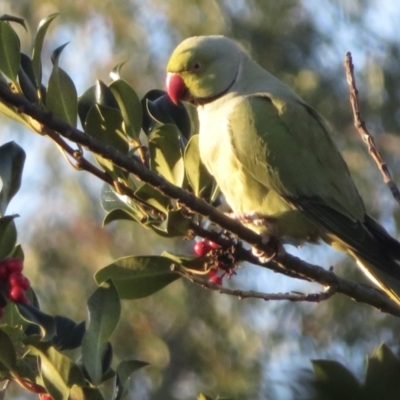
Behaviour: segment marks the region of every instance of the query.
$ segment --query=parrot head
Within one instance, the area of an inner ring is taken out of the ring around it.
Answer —
[[[172,101],[176,104],[181,100],[190,101],[196,104],[207,102],[223,94],[231,87],[234,82],[238,72],[240,63],[241,51],[237,44],[228,38],[221,36],[199,36],[189,38],[183,41],[174,51],[171,56],[167,65],[167,77],[166,82],[167,92]]]

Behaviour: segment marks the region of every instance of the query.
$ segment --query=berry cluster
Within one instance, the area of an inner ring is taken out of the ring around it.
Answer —
[[[228,279],[235,273],[232,267],[232,263],[230,262],[229,257],[226,257],[225,251],[217,244],[211,241],[207,240],[200,240],[194,244],[193,250],[196,255],[200,257],[208,256],[210,258],[210,262],[208,264],[211,268],[208,273],[208,281],[218,285],[222,285],[223,279],[226,274]],[[223,272],[221,276],[218,275],[219,270],[222,270]]]
[[[21,303],[25,304],[29,303],[26,293],[30,286],[30,281],[22,274],[23,266],[23,262],[19,259],[13,258],[3,260],[0,264],[0,288],[5,292],[6,296],[9,300],[17,303]],[[0,307],[0,318],[3,313],[3,307]]]

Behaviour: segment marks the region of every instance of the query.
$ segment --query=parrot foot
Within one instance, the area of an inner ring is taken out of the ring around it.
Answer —
[[[267,229],[269,235],[276,236],[275,233],[277,233],[275,225],[267,216],[259,214],[258,212],[252,211],[254,212],[236,213],[230,213],[229,216],[234,219],[237,220],[243,224],[251,224],[257,227],[263,227]]]
[[[269,244],[271,248],[270,252],[262,251],[253,247],[251,251],[253,255],[257,257],[262,264],[268,263],[269,262],[276,257],[282,256],[285,254],[285,250],[279,239],[277,228],[272,219],[253,211],[254,212],[238,213],[229,213],[228,215],[232,218],[237,220],[245,225],[252,225],[258,228],[256,231],[260,232],[263,244]]]
[[[271,244],[271,251],[267,252],[260,250],[252,246],[252,254],[257,257],[262,264],[268,263],[276,257],[284,256],[286,252],[281,242],[275,237],[270,237],[269,235],[261,234],[263,237],[262,243],[267,244]]]

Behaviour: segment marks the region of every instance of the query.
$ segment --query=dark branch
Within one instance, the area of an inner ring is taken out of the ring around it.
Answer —
[[[138,161],[133,158],[127,156],[59,119],[35,105],[29,102],[26,98],[19,94],[12,93],[7,87],[0,85],[0,99],[9,104],[16,107],[20,112],[30,116],[48,128],[58,133],[65,138],[112,162],[117,166],[134,175],[142,181],[151,185],[165,195],[178,201],[192,211],[203,215],[222,228],[232,233],[240,239],[265,252],[270,253],[271,249],[262,242],[262,237],[238,222],[228,217],[201,199],[186,191],[173,185],[148,169]],[[285,254],[262,266],[280,273],[290,273],[311,281],[315,281],[325,286],[336,288],[337,292],[348,296],[359,302],[368,304],[384,312],[400,317],[400,308],[383,293],[368,286],[355,283],[339,277],[333,273],[322,268],[305,262],[289,254]],[[248,254],[244,259],[254,262],[254,257]]]

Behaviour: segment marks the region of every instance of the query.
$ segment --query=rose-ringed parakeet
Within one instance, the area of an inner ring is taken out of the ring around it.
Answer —
[[[301,244],[305,242],[317,242],[321,239],[335,248],[351,255],[366,274],[400,305],[400,243],[393,238],[372,218],[367,214],[362,200],[353,182],[348,169],[330,135],[330,130],[323,118],[283,83],[253,61],[234,41],[222,36],[200,36],[184,40],[173,52],[167,66],[167,91],[173,102],[177,103],[181,100],[191,101],[197,108],[200,128],[199,143],[201,160],[216,180],[229,205],[235,214],[243,216],[254,215],[265,217],[266,224],[250,224],[251,229],[277,238],[284,243]]]

